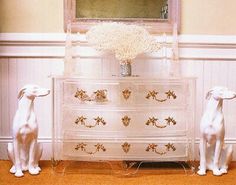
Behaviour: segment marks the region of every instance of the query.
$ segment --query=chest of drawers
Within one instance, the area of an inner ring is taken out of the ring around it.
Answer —
[[[162,79],[134,77],[93,78],[67,77],[53,77],[53,95],[54,99],[53,108],[54,112],[53,139],[53,161],[59,160],[96,161],[104,160],[111,161],[115,160],[134,161],[186,161],[193,160],[194,148],[194,136],[193,127],[194,123],[195,91],[195,79],[189,78],[174,78]]]

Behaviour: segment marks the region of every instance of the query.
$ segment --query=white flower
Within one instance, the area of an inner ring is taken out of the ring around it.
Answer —
[[[87,33],[87,39],[90,44],[94,46],[97,50],[104,51],[109,50],[114,52],[116,58],[120,61],[125,61],[129,60],[130,61],[135,58],[139,54],[149,52],[153,52],[160,49],[160,45],[155,40],[147,31],[147,30],[140,26],[134,25],[128,25],[121,23],[116,23],[103,23],[92,27]]]

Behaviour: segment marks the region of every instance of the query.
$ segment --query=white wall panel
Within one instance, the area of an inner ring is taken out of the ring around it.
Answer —
[[[51,89],[51,75],[60,75],[63,70],[63,60],[59,59],[41,59],[19,58],[2,58],[0,61],[0,71],[1,69],[0,77],[0,118],[0,159],[6,158],[6,142],[11,141],[12,127],[12,122],[17,106],[18,101],[17,99],[17,95],[20,89],[26,84],[37,84],[46,88]],[[46,143],[49,143],[48,138],[51,138],[52,118],[51,113],[52,111],[51,94],[48,96],[35,99],[35,112],[36,112],[39,125],[39,140],[43,142],[47,139]],[[44,158],[50,158],[50,154],[51,152],[50,147],[47,147],[47,151],[44,152]]]
[[[1,94],[0,92],[1,98],[0,96],[1,100],[1,132],[0,132],[2,136],[8,136],[10,131],[9,122],[10,122],[9,117],[9,98],[9,70],[8,59],[2,59],[0,65],[1,65],[0,70],[1,68],[1,79],[0,77],[1,85]]]
[[[226,132],[226,136],[234,140],[236,140],[235,137],[236,139],[236,99],[230,101],[226,101],[225,105],[224,106],[224,110],[222,110],[226,113],[225,116]],[[229,62],[228,63],[228,67],[227,74],[223,77],[224,76],[221,76],[227,80],[227,87],[228,87],[233,90],[236,91],[236,59],[235,61]]]
[[[8,73],[9,77],[8,85],[9,93],[9,123],[10,133],[13,133],[11,132],[12,128],[12,123],[15,112],[14,110],[18,109],[17,108],[17,97],[18,91],[17,87],[18,81],[18,77],[17,60],[15,59],[9,59],[8,64],[9,69]]]
[[[6,143],[11,141],[11,136],[12,120],[17,107],[17,93],[23,85],[30,83],[34,83],[47,88],[51,88],[51,81],[50,76],[55,75],[62,74],[63,70],[64,38],[62,35],[51,40],[46,35],[42,41],[36,39],[31,35],[28,45],[34,46],[34,52],[29,51],[29,55],[27,54],[28,50],[24,45],[27,45],[27,37],[21,35],[19,41],[16,34],[13,38],[15,43],[13,48],[8,42],[11,38],[9,35],[2,42],[0,34],[0,159],[6,159]],[[205,105],[205,94],[210,88],[216,85],[226,86],[236,91],[236,41],[227,39],[225,44],[223,38],[217,37],[210,37],[209,44],[206,37],[200,41],[202,37],[198,36],[185,37],[181,35],[180,44],[181,71],[184,76],[193,76],[197,77],[196,90],[196,118],[195,129],[196,145],[199,141],[199,127],[200,121]],[[51,155],[51,138],[52,118],[51,114],[52,110],[51,95],[36,99],[35,102],[35,110],[37,114],[39,125],[39,141],[44,142],[44,159],[50,159]],[[93,61],[87,58],[78,59],[77,72],[83,75],[88,75],[99,74],[101,70],[110,70],[110,74],[117,74],[119,65],[111,55],[106,59],[102,58],[97,52],[93,53],[93,49],[86,50],[87,44],[82,48],[77,51],[83,51],[83,55],[87,57],[92,54],[95,57]],[[224,108],[226,127],[226,143],[233,143],[236,151],[236,100],[232,100],[224,103]],[[137,65],[133,66],[134,73],[142,74],[144,68],[148,68],[153,73],[160,73],[165,74],[165,71],[158,71],[163,64],[158,55],[143,55],[136,59]],[[236,160],[236,152],[234,154],[234,160]],[[196,150],[196,156],[198,156],[198,150]],[[103,66],[109,62],[109,65]],[[218,52],[214,55],[215,50]],[[16,54],[13,50],[17,50]]]
[[[201,117],[203,110],[203,102],[204,94],[203,90],[204,76],[204,65],[205,61],[199,60],[200,61],[184,60],[182,61],[181,62],[181,69],[183,76],[192,76],[196,77],[196,109],[195,114],[196,118],[195,127],[195,132],[196,138],[199,134],[199,125]]]

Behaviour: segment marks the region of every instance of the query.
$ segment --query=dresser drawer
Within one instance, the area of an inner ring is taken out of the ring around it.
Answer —
[[[114,83],[108,82],[92,82],[64,82],[63,89],[63,95],[64,99],[63,103],[66,104],[80,105],[82,104],[105,105],[121,105],[125,106],[136,105],[168,106],[182,106],[186,104],[187,99],[189,91],[188,86],[183,83],[178,83],[170,84],[149,82],[145,83],[127,82],[129,83],[121,82]]]
[[[65,107],[63,111],[63,115],[62,124],[64,129],[69,130],[83,130],[88,132],[92,131],[96,131],[98,132],[103,131],[110,132],[114,131],[119,132],[122,134],[131,135],[151,135],[155,136],[166,135],[185,135],[187,128],[187,112],[183,109],[156,109],[144,108],[122,109],[114,108],[106,109],[102,109],[98,107],[94,109],[76,109],[69,107]]]
[[[193,153],[194,141],[193,136],[195,96],[195,80],[186,78],[169,78],[163,79],[139,77],[127,77],[122,78],[118,77],[99,78],[59,77],[53,79],[53,111],[54,115],[53,132],[53,160],[84,160],[86,161],[109,160],[152,161],[185,161],[194,159]]]
[[[76,158],[79,160],[139,160],[146,161],[150,160],[154,161],[159,160],[157,161],[164,160],[168,161],[175,160],[182,160],[185,158],[187,158],[188,150],[187,142],[185,138],[156,138],[149,139],[120,137],[115,138],[101,138],[103,137],[96,138],[93,136],[84,135],[78,132],[66,132],[64,136],[63,145],[63,156],[69,158],[69,159]]]
[[[187,87],[184,83],[169,84],[161,83],[156,83],[152,82],[154,83],[136,83],[135,86],[135,102],[138,104],[152,105],[161,106],[178,106],[185,105],[189,91]]]

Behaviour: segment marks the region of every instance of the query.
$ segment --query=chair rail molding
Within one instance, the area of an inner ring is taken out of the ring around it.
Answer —
[[[66,34],[62,33],[41,33],[43,34],[35,33],[0,33],[0,57],[31,58],[63,58],[65,50],[65,44]],[[234,35],[179,35],[179,41],[180,59],[187,60],[191,59],[192,60],[231,60],[231,61],[236,59],[236,36]],[[72,41],[73,39],[73,45],[77,47],[75,54],[76,57],[84,57],[89,56],[100,57],[100,54],[93,49],[90,48],[87,43],[84,34],[73,34]],[[169,58],[171,54],[171,48],[172,36],[167,36],[167,48]],[[147,54],[140,57],[148,58],[156,58],[161,57],[159,52],[159,54]],[[156,36],[156,39],[160,41],[162,40],[162,36]]]

